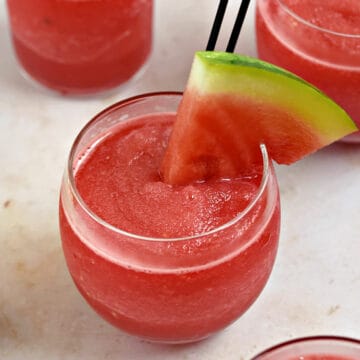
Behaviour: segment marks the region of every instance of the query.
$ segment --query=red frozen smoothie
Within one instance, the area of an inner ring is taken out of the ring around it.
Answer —
[[[223,328],[238,318],[255,300],[265,285],[273,265],[277,248],[279,229],[279,212],[278,193],[275,180],[271,175],[265,192],[258,194],[264,177],[262,167],[236,179],[215,179],[183,186],[173,187],[162,182],[159,169],[176,113],[151,114],[117,124],[93,138],[90,143],[84,143],[73,162],[74,184],[81,200],[92,213],[88,213],[67,191],[65,181],[62,189],[60,209],[60,219],[63,247],[70,272],[79,290],[96,311],[109,321],[127,332],[152,340],[167,342],[185,342],[199,340]],[[222,230],[218,228],[235,218],[246,209],[242,219]]]
[[[106,0],[102,1],[86,0],[77,1],[63,0],[58,1],[48,0],[7,0],[13,42],[18,59],[24,70],[34,79],[46,86],[63,93],[85,94],[104,90],[117,86],[131,78],[144,63],[150,53],[152,33],[152,0],[141,1],[137,0]]]
[[[345,109],[356,123],[360,125],[360,104],[359,100],[360,77],[360,2],[356,0],[257,0],[256,25],[257,45],[259,57],[264,60],[289,70],[313,84],[323,91]],[[360,132],[349,136],[346,140],[360,141]]]

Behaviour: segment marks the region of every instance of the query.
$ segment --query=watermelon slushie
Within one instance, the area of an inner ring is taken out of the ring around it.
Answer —
[[[92,0],[25,0],[7,0],[7,4],[14,47],[21,66],[29,77],[49,88],[65,94],[87,94],[106,90],[118,86],[131,78],[142,66],[150,53],[152,36],[152,0],[104,0],[100,1]]]
[[[314,337],[299,338],[282,343],[264,351],[260,354],[254,357],[252,360],[356,360],[360,359],[360,341],[356,339],[334,336],[312,336]]]
[[[262,59],[284,68],[298,75],[319,88],[346,110],[355,122],[360,125],[360,20],[360,1],[354,0],[257,0],[256,25],[258,56]],[[354,133],[343,140],[356,142],[360,141],[360,133]]]
[[[161,93],[141,96],[115,104],[98,115],[83,129],[73,146],[62,184],[60,204],[60,225],[63,248],[69,270],[78,289],[91,306],[108,321],[126,332],[153,341],[173,343],[191,342],[205,338],[230,324],[243,314],[257,298],[266,284],[275,260],[278,244],[280,216],[278,188],[275,175],[265,147],[261,147],[263,163],[242,176],[232,179],[211,179],[182,186],[171,186],[163,182],[159,170],[181,95],[174,93]]]

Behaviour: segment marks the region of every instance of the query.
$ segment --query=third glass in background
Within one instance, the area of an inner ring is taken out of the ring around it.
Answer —
[[[91,94],[105,91],[125,83],[139,71],[147,59],[151,50],[152,32],[152,0],[110,0],[104,1],[84,0],[80,1],[58,0],[7,0],[7,4],[14,49],[24,75],[51,89],[64,94]]]
[[[318,87],[345,109],[359,127],[360,124],[360,2],[356,0],[257,0],[256,24],[258,55],[262,59],[287,69],[293,72]],[[360,133],[354,133],[343,140],[354,142],[360,142]]]
[[[360,360],[360,341],[355,339],[333,336],[315,336],[313,337],[301,338],[282,343],[264,351],[251,360]]]

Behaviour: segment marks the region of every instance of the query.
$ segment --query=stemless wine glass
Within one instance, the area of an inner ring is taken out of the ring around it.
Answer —
[[[51,89],[64,94],[91,94],[117,87],[132,78],[144,64],[150,53],[152,40],[152,0],[83,0],[79,1],[69,0],[7,0],[7,5],[14,48],[23,74],[27,77]]]
[[[256,13],[256,30],[258,54],[260,58],[289,70],[313,84],[323,91],[345,109],[355,122],[360,126],[360,21],[360,2],[356,0],[298,0],[294,1],[286,0],[257,0]],[[345,141],[354,142],[360,142],[360,133],[358,132],[344,138]]]
[[[278,245],[280,217],[279,194],[274,170],[265,147],[261,146],[263,161],[254,196],[245,208],[228,222],[210,230],[193,235],[174,237],[165,234],[161,237],[152,237],[130,232],[111,224],[98,215],[99,208],[95,209],[88,202],[94,202],[99,194],[93,193],[86,202],[78,186],[81,181],[78,171],[87,165],[86,158],[95,147],[101,147],[105,136],[115,131],[120,122],[130,127],[140,118],[145,124],[156,115],[174,118],[182,94],[174,93],[157,93],[143,95],[119,102],[100,113],[83,128],[72,146],[62,184],[60,202],[60,225],[63,248],[68,267],[76,286],[87,301],[100,315],[122,330],[148,340],[169,343],[179,343],[192,342],[205,338],[230,324],[243,314],[257,298],[266,284],[275,260]],[[100,173],[98,160],[92,162],[94,176],[108,176]],[[100,191],[102,196],[108,192],[110,197],[118,197],[111,190],[105,188]],[[141,219],[143,228],[157,226]],[[110,149],[110,156],[103,154],[103,163],[116,152]],[[121,171],[115,171],[112,177],[125,176]],[[122,188],[125,197],[130,197],[129,190]],[[117,201],[118,212],[125,211],[121,209],[121,202]],[[166,220],[172,215],[160,213]],[[158,213],[162,210],[154,207],[153,212]],[[143,191],[136,186],[134,191]],[[87,182],[83,187],[88,191]],[[182,208],[182,203],[174,205]],[[133,203],[135,207],[143,205]],[[159,189],[158,182],[154,187]]]
[[[296,339],[277,345],[266,350],[253,358],[252,360],[356,360],[360,359],[360,341],[358,340],[344,337],[332,336],[315,336],[313,337],[309,337]]]

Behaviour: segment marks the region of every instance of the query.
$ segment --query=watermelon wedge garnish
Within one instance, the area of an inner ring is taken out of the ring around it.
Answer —
[[[183,96],[161,169],[164,181],[170,184],[182,184],[214,177],[236,177],[250,169],[254,164],[261,161],[260,151],[259,147],[262,143],[266,145],[270,157],[280,164],[290,164],[315,151],[357,130],[356,126],[344,110],[322,92],[302,79],[285,70],[260,60],[231,53],[203,51],[195,54],[187,86]]]

